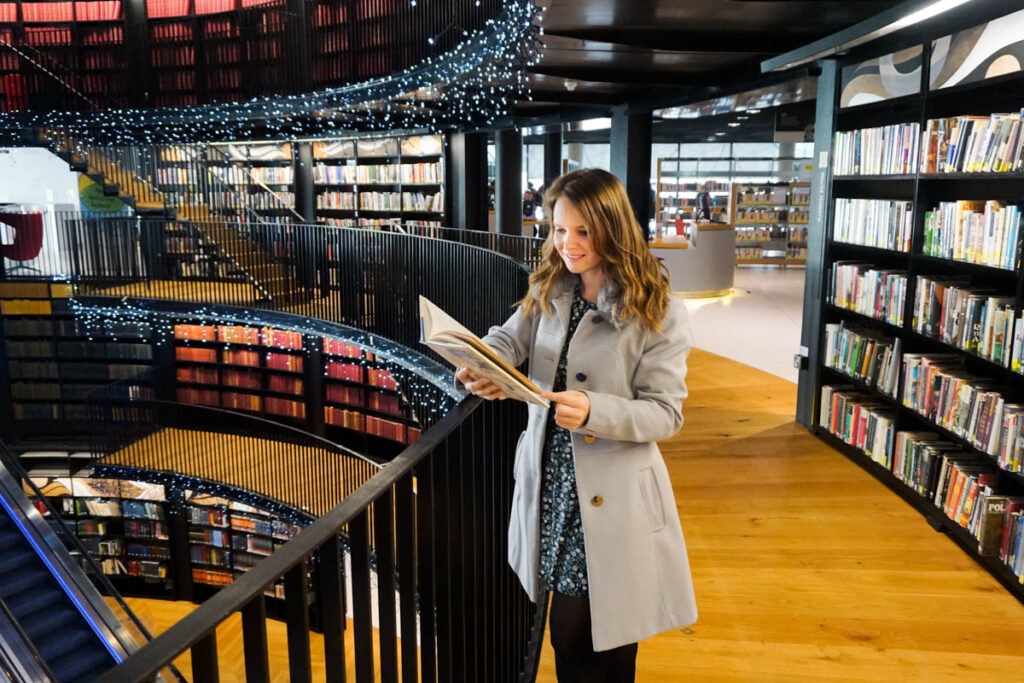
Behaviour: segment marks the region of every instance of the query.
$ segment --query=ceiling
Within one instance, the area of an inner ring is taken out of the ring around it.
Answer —
[[[529,126],[607,116],[613,107],[627,106],[629,111],[655,111],[655,138],[661,128],[676,141],[699,141],[716,138],[734,141],[771,141],[774,128],[774,113],[749,117],[738,126],[726,126],[737,118],[734,111],[795,101],[785,107],[809,116],[814,93],[814,78],[807,78],[807,70],[778,74],[761,74],[762,61],[823,38],[900,4],[902,0],[542,0],[540,62],[529,68],[532,100],[518,102],[514,114],[519,125]],[[746,92],[746,100],[738,103],[728,96]]]

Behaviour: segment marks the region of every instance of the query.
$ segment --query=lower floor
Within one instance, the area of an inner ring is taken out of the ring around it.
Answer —
[[[768,293],[792,274],[776,271],[756,285],[742,274],[736,279],[752,290],[727,302],[704,302],[693,308],[698,346],[691,357],[685,427],[678,435],[662,443],[686,537],[700,615],[693,627],[660,635],[639,645],[638,683],[978,683],[1019,680],[1024,669],[1024,606],[948,537],[933,530],[924,518],[876,479],[792,420],[797,385],[780,377],[703,350],[701,337],[726,324],[711,314],[717,306],[732,312],[761,295],[782,306],[783,298]],[[218,636],[222,682],[242,681],[240,624],[232,618]],[[135,599],[132,603],[155,633],[164,630],[195,607],[190,604]],[[272,680],[288,681],[284,623],[270,623]],[[552,651],[546,645],[540,663],[539,683],[555,683]],[[760,345],[766,358],[775,342],[765,333],[752,333],[751,342]],[[190,676],[187,656],[178,667]],[[322,674],[322,664],[314,662],[314,677]]]

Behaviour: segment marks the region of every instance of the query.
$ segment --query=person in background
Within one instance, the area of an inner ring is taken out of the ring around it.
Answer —
[[[529,290],[505,324],[492,327],[483,340],[513,365],[528,362],[528,374],[551,403],[548,408],[530,404],[528,425],[519,439],[514,467],[515,483],[509,532],[509,562],[532,601],[538,602],[551,591],[549,630],[559,682],[633,682],[639,640],[695,622],[697,614],[686,547],[668,473],[657,443],[680,430],[691,335],[684,301],[670,296],[667,273],[650,251],[620,180],[600,169],[581,169],[556,178],[546,193],[543,204],[553,227],[542,248],[542,263],[531,276]],[[470,392],[489,400],[506,398],[491,381],[460,367],[455,376]]]

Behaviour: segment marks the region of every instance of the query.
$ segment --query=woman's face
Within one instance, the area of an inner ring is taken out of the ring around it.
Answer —
[[[570,272],[581,275],[593,271],[600,271],[603,261],[593,248],[590,231],[574,204],[564,196],[557,199],[553,209],[553,241],[555,248]]]

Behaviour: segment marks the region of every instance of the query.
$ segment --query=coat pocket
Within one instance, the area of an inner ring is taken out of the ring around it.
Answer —
[[[649,522],[651,526],[651,531],[657,531],[664,527],[666,522],[665,510],[660,488],[653,468],[645,467],[638,472],[639,486],[644,502]]]

